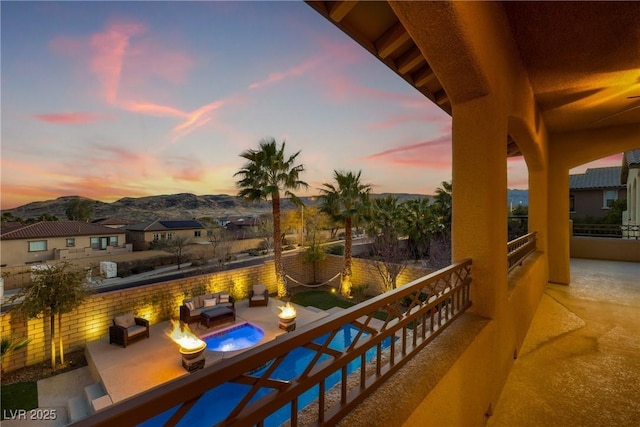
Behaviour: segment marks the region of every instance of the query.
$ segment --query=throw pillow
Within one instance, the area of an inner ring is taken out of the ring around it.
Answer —
[[[184,305],[191,311],[195,309],[195,303],[192,301],[189,301],[184,303]]]
[[[119,316],[118,316],[114,319],[114,323],[118,326],[125,327],[123,328],[128,328],[136,325],[133,313],[126,313],[126,314]]]
[[[266,289],[267,288],[263,285],[254,285],[253,288],[254,295],[263,295]]]
[[[229,303],[229,295],[227,294],[220,294],[219,297],[219,302],[222,303]]]
[[[216,299],[214,298],[207,298],[209,299],[204,299],[204,307],[212,307],[216,305]]]

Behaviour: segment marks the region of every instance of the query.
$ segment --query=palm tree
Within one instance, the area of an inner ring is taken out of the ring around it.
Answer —
[[[369,207],[369,194],[371,190],[371,185],[361,183],[361,170],[355,174],[352,172],[344,172],[334,171],[334,178],[336,185],[329,183],[324,183],[321,189],[321,210],[333,219],[343,224],[345,228],[345,240],[344,263],[341,286],[342,294],[350,297],[352,284],[351,279],[352,275],[351,266],[352,232],[352,225],[357,222],[359,218],[366,214]]]
[[[446,233],[449,234],[451,230],[452,214],[452,183],[444,181],[440,184],[443,186],[436,189],[436,195],[434,196],[435,204],[435,210]]]
[[[300,200],[290,191],[308,187],[307,183],[299,179],[299,175],[304,171],[304,166],[295,164],[299,151],[285,159],[285,141],[279,146],[273,138],[266,138],[260,141],[258,150],[249,149],[239,155],[248,161],[234,176],[240,177],[237,183],[239,190],[238,196],[250,201],[264,200],[271,199],[272,203],[275,271],[278,290],[278,297],[284,297],[288,295],[288,291],[285,280],[282,259],[282,247],[280,213],[280,205],[281,191],[284,191],[284,195],[290,197],[294,203],[301,204]]]
[[[429,198],[425,197],[421,199],[414,199],[405,201],[401,206],[402,214],[404,221],[404,231],[408,238],[408,243],[409,249],[415,260],[417,260],[424,256],[429,256],[430,243],[431,237],[438,229],[438,219],[434,213],[435,208],[429,205]]]

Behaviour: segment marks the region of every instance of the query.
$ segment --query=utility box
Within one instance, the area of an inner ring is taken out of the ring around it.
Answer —
[[[100,271],[102,276],[107,279],[117,277],[117,263],[108,261],[104,261],[100,262]]]

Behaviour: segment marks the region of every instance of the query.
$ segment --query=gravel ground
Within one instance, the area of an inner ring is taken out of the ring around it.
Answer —
[[[65,354],[65,365],[57,364],[56,369],[52,369],[50,361],[48,361],[26,367],[13,371],[7,373],[3,373],[1,381],[2,385],[7,385],[22,382],[36,382],[43,379],[79,368],[87,366],[87,362],[85,357],[84,350],[78,350]]]

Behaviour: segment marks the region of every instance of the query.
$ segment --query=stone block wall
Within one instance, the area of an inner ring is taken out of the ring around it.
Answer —
[[[80,308],[63,316],[61,331],[66,352],[82,349],[87,342],[105,337],[114,317],[130,311],[139,317],[144,317],[153,324],[170,319],[179,319],[179,308],[184,298],[208,292],[227,291],[238,300],[247,298],[251,285],[260,283],[265,284],[271,294],[277,293],[273,260],[262,265],[197,276],[137,287],[91,295]],[[7,312],[0,314],[0,333],[2,337],[11,335],[17,339],[28,337],[32,339],[27,347],[8,356],[2,361],[2,369],[6,372],[50,360],[49,339],[49,319],[28,319],[17,313]],[[383,288],[380,276],[370,261],[353,258],[354,284],[368,284],[366,295],[377,295]],[[313,264],[304,263],[300,253],[283,255],[284,271],[298,282],[307,283],[313,282]],[[325,260],[317,264],[316,280],[320,282],[327,280],[342,270],[343,260],[341,256],[328,255]],[[407,267],[398,280],[398,285],[403,285],[428,273],[423,269]],[[330,283],[339,287],[339,278]],[[290,287],[295,284],[289,281]]]
[[[374,264],[374,261],[357,258],[352,258],[352,267],[353,281],[353,286],[366,285],[365,295],[370,296],[374,296],[386,292],[383,280]],[[326,259],[318,264],[317,274],[319,283],[330,279],[336,274],[342,271],[344,261],[342,256],[332,255],[327,255]],[[401,273],[398,277],[397,282],[398,287],[402,286],[414,280],[429,274],[431,271],[420,266],[416,266],[409,264]],[[339,287],[339,279],[336,279],[329,284],[336,287]]]

